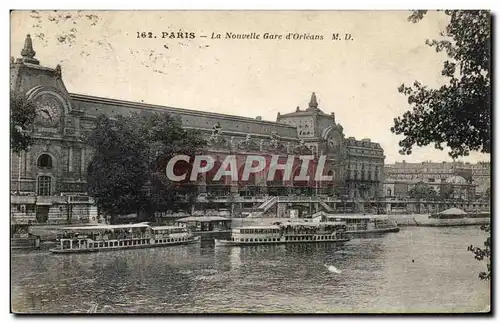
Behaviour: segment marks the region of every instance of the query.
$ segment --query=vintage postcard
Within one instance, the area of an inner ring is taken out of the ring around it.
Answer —
[[[407,11],[82,11],[12,10],[10,18],[10,214],[11,312],[17,314],[69,313],[109,314],[201,313],[348,314],[371,313],[488,313],[491,309],[490,279],[491,141],[491,12],[478,10]]]

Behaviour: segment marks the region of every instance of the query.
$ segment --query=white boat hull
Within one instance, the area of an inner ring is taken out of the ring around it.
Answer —
[[[290,240],[286,240],[283,238],[276,241],[260,241],[256,242],[256,241],[251,242],[237,241],[227,240],[215,239],[215,246],[227,246],[225,247],[234,246],[246,246],[265,245],[288,244],[294,244],[317,243],[326,243],[333,244],[337,246],[341,246],[348,242],[351,239],[342,239],[320,240],[296,240],[298,241]]]
[[[143,244],[116,246],[102,247],[66,249],[55,248],[50,250],[53,253],[89,253],[103,251],[121,250],[132,249],[148,248],[163,247],[177,245],[184,245],[196,243],[200,242],[201,240],[200,236],[194,237],[193,237],[185,241],[164,242],[160,243],[152,243],[148,241],[147,243]],[[133,241],[131,240],[125,240],[128,241]]]
[[[363,230],[350,230],[346,231],[347,236],[351,238],[369,236],[383,234],[393,232],[399,232],[401,228],[397,227],[391,227],[389,228],[382,228]]]

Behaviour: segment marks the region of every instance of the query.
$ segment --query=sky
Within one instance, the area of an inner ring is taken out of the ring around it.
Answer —
[[[407,21],[409,11],[246,11],[100,11],[90,12],[16,11],[11,14],[11,56],[19,57],[26,34],[31,34],[36,56],[44,66],[54,67],[61,64],[63,79],[69,92],[197,110],[239,115],[253,118],[260,116],[264,120],[275,121],[277,113],[294,112],[297,106],[305,110],[312,91],[316,93],[320,109],[328,114],[335,112],[337,122],[343,126],[346,137],[367,138],[380,143],[385,151],[386,163],[404,160],[408,162],[439,161],[452,161],[446,151],[435,150],[432,146],[413,149],[413,155],[403,156],[398,153],[398,141],[403,138],[389,132],[394,118],[403,114],[409,107],[406,98],[396,90],[402,83],[409,84],[416,80],[435,88],[447,80],[441,76],[442,63],[447,57],[425,44],[426,39],[439,39],[439,33],[445,29],[447,22],[445,14],[432,12],[416,25]],[[262,39],[265,33],[281,35],[293,34],[322,35],[324,39]],[[238,34],[260,33],[261,39],[224,39],[227,32]],[[489,161],[490,155],[472,152],[470,156],[459,159],[468,162]],[[195,39],[162,38],[162,33],[195,33]],[[152,33],[152,38],[140,38],[141,32]],[[212,32],[221,34],[223,39],[211,39]],[[332,41],[332,35],[337,33],[344,39]],[[344,40],[346,32],[351,35],[351,40]]]

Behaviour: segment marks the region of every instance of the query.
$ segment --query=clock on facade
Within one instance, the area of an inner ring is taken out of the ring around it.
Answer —
[[[61,104],[56,98],[49,95],[44,95],[35,101],[37,106],[37,122],[46,127],[52,127],[57,126],[61,118]]]

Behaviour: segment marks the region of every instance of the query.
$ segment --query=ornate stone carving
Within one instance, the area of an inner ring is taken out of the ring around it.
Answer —
[[[272,146],[277,146],[279,143],[280,136],[276,133],[278,132],[273,131],[271,134],[271,142],[270,142]]]
[[[300,140],[298,145],[294,147],[294,151],[292,151],[296,154],[304,154],[304,155],[308,154],[312,154],[311,148],[310,150],[306,145],[305,146],[304,140]]]
[[[55,72],[57,76],[61,76],[62,73],[61,68],[61,67],[58,63],[55,69]]]
[[[252,139],[250,134],[247,134],[245,140],[243,140],[238,143],[238,147],[239,149],[254,150],[259,150],[259,145]]]
[[[223,148],[227,148],[228,144],[224,137],[222,135],[222,128],[219,122],[218,122],[213,126],[211,135],[209,138],[208,142],[208,146],[212,147]]]
[[[24,47],[21,52],[22,60],[25,62],[35,64],[39,64],[38,60],[34,58],[36,54],[36,53],[33,49],[32,40],[29,34],[25,37],[25,42]]]
[[[217,121],[217,123],[213,125],[212,132],[212,136],[219,134],[222,134],[222,128],[219,121],[218,123]]]
[[[85,131],[81,131],[80,134],[80,138],[83,140],[87,139],[91,134],[93,132],[90,130],[83,130]]]
[[[309,104],[309,109],[317,109],[318,107],[317,99],[315,93],[313,92],[311,96],[311,98]]]
[[[279,152],[283,152],[283,153],[287,152],[287,147],[279,140],[281,139],[277,132],[272,132],[271,135],[271,140],[266,148],[267,150]]]

